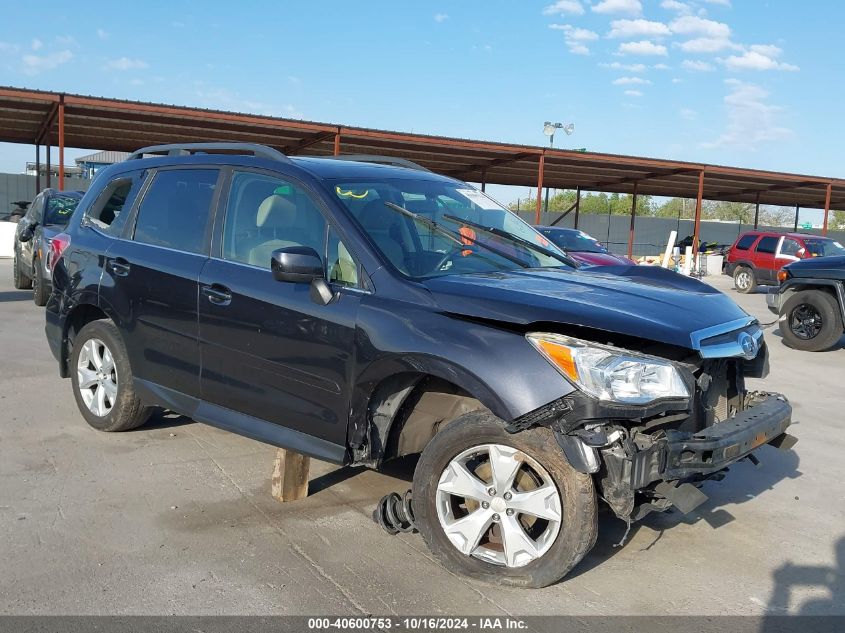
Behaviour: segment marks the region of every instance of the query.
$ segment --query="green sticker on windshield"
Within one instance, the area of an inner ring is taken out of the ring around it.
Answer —
[[[287,196],[292,195],[292,190],[290,185],[282,185],[275,188],[272,195]]]

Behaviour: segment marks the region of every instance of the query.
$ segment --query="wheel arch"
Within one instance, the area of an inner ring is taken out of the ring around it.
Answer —
[[[830,279],[800,278],[792,278],[786,280],[781,287],[780,291],[784,296],[783,305],[792,295],[809,290],[817,290],[825,292],[831,295],[836,299],[843,321],[845,321],[845,285],[842,281]]]
[[[72,309],[68,311],[64,324],[62,340],[60,366],[60,374],[64,379],[70,376],[69,360],[71,355],[75,338],[79,331],[87,324],[93,321],[106,319],[111,320],[107,313],[96,303],[87,301],[81,301],[76,303]]]

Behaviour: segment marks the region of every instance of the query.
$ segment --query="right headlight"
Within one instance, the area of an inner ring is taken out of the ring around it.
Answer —
[[[671,362],[641,356],[582,340],[557,334],[535,332],[526,335],[527,340],[565,377],[582,390],[600,400],[630,404],[646,404],[662,398],[689,398],[689,392],[678,369]]]

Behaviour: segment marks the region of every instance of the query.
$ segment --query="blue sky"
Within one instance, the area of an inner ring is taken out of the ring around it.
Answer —
[[[209,2],[175,0],[128,3],[8,3],[0,27],[0,84],[293,117],[389,129],[543,145],[542,123],[546,120],[576,123],[574,136],[556,136],[556,145],[606,152],[652,156],[842,177],[839,155],[844,135],[841,124],[844,3],[833,0],[578,0],[514,1],[494,0],[263,2]],[[32,149],[0,144],[0,171],[20,172]]]

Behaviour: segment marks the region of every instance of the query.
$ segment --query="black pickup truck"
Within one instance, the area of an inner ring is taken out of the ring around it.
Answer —
[[[786,266],[778,273],[779,287],[772,288],[767,295],[767,303],[770,310],[782,317],[781,331],[786,345],[804,351],[825,351],[836,345],[842,336],[845,313],[845,256],[833,256],[797,261]]]

